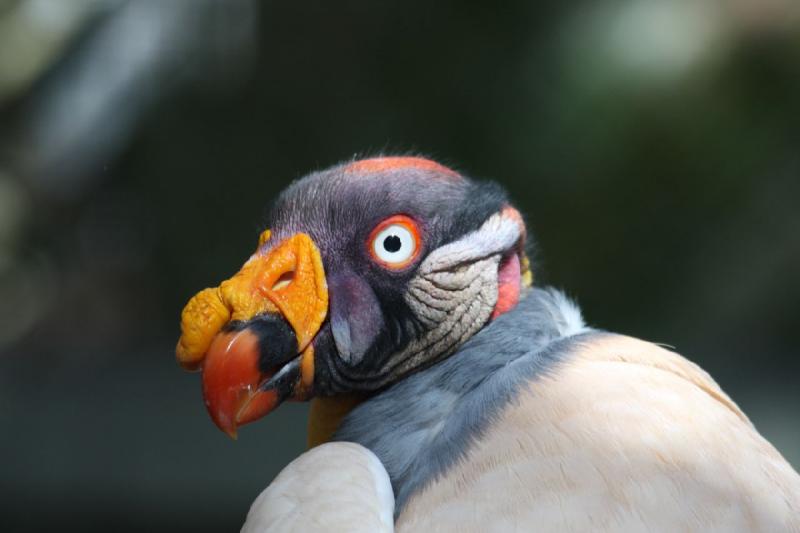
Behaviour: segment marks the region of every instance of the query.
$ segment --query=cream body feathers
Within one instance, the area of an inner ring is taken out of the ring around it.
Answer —
[[[773,447],[762,438],[742,412],[703,370],[680,356],[649,343],[618,335],[602,335],[584,346],[552,374],[539,377],[524,390],[517,402],[509,406],[470,451],[467,458],[413,497],[397,520],[397,531],[450,531],[462,533],[496,531],[800,531],[800,477]]]

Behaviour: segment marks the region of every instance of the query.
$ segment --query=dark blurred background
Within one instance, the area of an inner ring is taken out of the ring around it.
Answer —
[[[183,373],[173,359],[180,309],[192,294],[233,274],[255,247],[263,208],[291,179],[359,154],[414,151],[432,156],[476,178],[500,180],[526,214],[539,244],[537,284],[556,284],[578,299],[590,324],[672,345],[708,370],[752,418],[757,427],[796,467],[800,465],[800,443],[797,330],[800,305],[800,5],[796,0],[674,0],[451,2],[185,0],[0,0],[0,526],[5,532],[45,529],[237,531],[254,496],[304,447],[305,405],[290,405],[242,431],[236,443],[217,430],[204,412],[198,375]]]

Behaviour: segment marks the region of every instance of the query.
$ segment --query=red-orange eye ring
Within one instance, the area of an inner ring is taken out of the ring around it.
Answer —
[[[384,220],[373,229],[367,241],[367,248],[373,260],[377,263],[386,268],[394,270],[400,270],[412,264],[420,254],[422,246],[419,227],[413,219],[404,215],[395,215]]]

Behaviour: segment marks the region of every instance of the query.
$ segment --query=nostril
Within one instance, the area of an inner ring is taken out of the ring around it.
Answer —
[[[294,279],[295,273],[293,269],[292,271],[284,272],[276,281],[273,285],[271,290],[276,291],[284,288],[291,284]]]

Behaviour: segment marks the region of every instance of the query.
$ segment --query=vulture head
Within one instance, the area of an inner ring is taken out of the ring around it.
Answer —
[[[317,398],[318,409],[370,396],[411,374],[443,360],[494,318],[515,306],[522,290],[532,282],[525,250],[525,227],[519,212],[510,206],[503,190],[497,184],[475,182],[431,160],[412,157],[381,157],[350,162],[309,175],[291,184],[273,203],[256,250],[237,273],[217,286],[196,294],[183,309],[177,359],[187,369],[202,370],[203,393],[210,416],[219,428],[234,437],[238,427],[266,415],[284,401]],[[310,428],[310,440],[323,440],[328,431]]]

